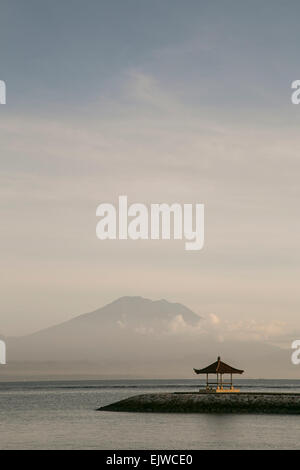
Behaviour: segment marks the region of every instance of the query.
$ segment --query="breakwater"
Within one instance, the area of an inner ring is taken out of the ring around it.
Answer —
[[[244,392],[238,393],[192,393],[176,392],[174,393],[153,393],[134,396],[108,405],[100,408],[101,411],[136,412],[197,413],[266,413],[289,414],[300,414],[300,394],[294,393],[248,393]]]

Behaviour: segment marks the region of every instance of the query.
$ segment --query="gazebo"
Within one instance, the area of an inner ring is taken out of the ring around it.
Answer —
[[[217,361],[202,369],[194,369],[195,374],[206,374],[206,392],[215,392],[219,393],[232,392],[238,392],[241,390],[233,388],[232,375],[235,374],[242,374],[244,371],[232,367],[221,361],[220,355],[217,359]],[[217,382],[209,382],[209,374],[217,374]],[[230,374],[230,382],[223,382],[223,374]]]

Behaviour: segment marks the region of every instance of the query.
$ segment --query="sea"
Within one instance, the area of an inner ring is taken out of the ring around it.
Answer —
[[[117,412],[97,411],[97,408],[133,395],[156,392],[191,391],[199,389],[199,380],[89,380],[87,381],[0,382],[0,449],[95,449],[118,450],[127,449],[144,450],[156,450],[227,449],[300,449],[300,415],[224,414],[121,413]],[[300,392],[300,380],[244,380],[234,382],[242,391],[293,392]]]

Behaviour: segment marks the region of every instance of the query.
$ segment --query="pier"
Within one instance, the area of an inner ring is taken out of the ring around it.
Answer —
[[[173,393],[152,393],[134,396],[105,406],[98,409],[104,411],[158,413],[265,413],[288,414],[300,414],[300,394],[296,393],[261,393],[257,392],[223,393],[189,392],[177,392]]]

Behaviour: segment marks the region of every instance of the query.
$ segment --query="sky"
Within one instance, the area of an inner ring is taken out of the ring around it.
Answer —
[[[153,299],[163,298],[184,304],[201,315],[235,324],[257,322],[272,331],[283,324],[283,333],[296,331],[299,326],[299,152],[300,106],[291,104],[291,82],[299,78],[299,2],[179,1],[133,0],[91,1],[3,1],[0,8],[0,79],[7,83],[7,105],[0,105],[1,212],[1,335],[20,335],[29,333],[95,309],[123,295],[139,295]],[[186,252],[182,241],[101,241],[96,238],[96,208],[102,202],[117,203],[118,195],[127,195],[129,203],[205,203],[205,247],[200,252]]]

